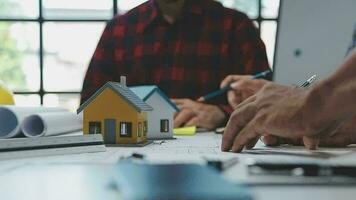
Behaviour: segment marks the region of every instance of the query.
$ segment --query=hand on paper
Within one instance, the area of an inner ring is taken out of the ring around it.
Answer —
[[[227,151],[240,152],[244,147],[248,149],[253,148],[260,137],[267,133],[276,136],[287,138],[301,138],[304,136],[310,136],[304,138],[304,143],[306,143],[310,149],[316,148],[318,144],[318,140],[315,136],[324,134],[317,131],[324,130],[328,134],[338,128],[332,125],[321,129],[322,124],[315,126],[313,119],[313,115],[309,117],[306,113],[305,103],[308,96],[308,89],[296,88],[283,86],[271,83],[268,83],[257,93],[240,104],[232,114],[225,130],[222,142],[222,150]],[[306,119],[309,122],[305,123]]]
[[[351,144],[355,144],[356,142],[356,117],[355,117],[349,121],[342,123],[338,129],[336,130],[335,134],[329,137],[321,138],[319,142],[319,146],[324,147],[345,147]],[[270,135],[267,135],[262,137],[262,142],[268,146],[276,146],[284,144],[299,145],[304,145],[303,140],[302,138],[297,138],[293,139],[287,138],[283,138]]]
[[[181,111],[176,114],[174,121],[174,127],[192,126],[196,126],[200,128],[204,128],[210,130],[211,130],[221,125],[225,120],[225,115],[221,109],[217,106],[197,102],[190,99],[173,99],[172,101],[178,106]]]
[[[227,96],[229,104],[235,109],[238,105],[249,97],[253,95],[261,89],[268,81],[260,79],[251,80],[252,76],[244,75],[229,75],[222,81],[220,87],[222,88],[230,84],[233,89],[233,90],[228,91]]]

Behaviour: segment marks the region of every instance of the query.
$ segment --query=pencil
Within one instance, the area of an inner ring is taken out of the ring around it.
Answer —
[[[228,85],[224,87],[199,98],[198,101],[203,102],[207,101],[211,99],[221,95],[232,89],[231,86],[232,85]],[[251,79],[256,79],[265,77],[272,72],[270,70],[266,70],[266,71],[261,72],[253,76]]]

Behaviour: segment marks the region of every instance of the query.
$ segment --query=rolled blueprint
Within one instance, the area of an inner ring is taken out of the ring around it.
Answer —
[[[68,112],[58,112],[40,113],[28,116],[22,121],[21,127],[23,134],[27,137],[35,137],[50,136],[64,134],[71,132],[77,131],[82,129],[82,122],[79,115],[66,111]]]
[[[22,122],[26,117],[36,113],[53,112],[62,112],[66,110],[62,108],[40,107],[41,106],[35,107],[30,107],[8,106],[0,106],[0,139],[6,138],[10,138],[18,136],[21,132],[20,126]]]

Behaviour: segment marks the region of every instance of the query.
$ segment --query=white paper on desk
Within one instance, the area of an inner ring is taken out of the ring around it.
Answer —
[[[20,126],[23,120],[28,116],[34,114],[48,112],[61,112],[66,111],[66,110],[62,108],[52,107],[40,107],[42,106],[34,107],[29,107],[9,106],[0,106],[0,139],[9,138],[15,137],[19,135],[21,132]]]
[[[28,116],[22,121],[21,127],[23,134],[27,137],[35,137],[50,136],[64,134],[74,132],[82,129],[82,122],[77,114],[69,112],[50,112],[48,113],[40,113]]]

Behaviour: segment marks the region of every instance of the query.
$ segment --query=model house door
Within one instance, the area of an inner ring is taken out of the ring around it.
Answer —
[[[105,129],[104,142],[107,144],[116,144],[116,120],[114,119],[106,119],[105,122]]]

